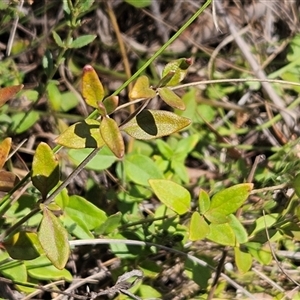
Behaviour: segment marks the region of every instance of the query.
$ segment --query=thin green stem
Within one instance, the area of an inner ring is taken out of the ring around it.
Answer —
[[[211,0],[207,0],[207,1],[202,7],[198,9],[194,15],[172,36],[151,58],[134,74],[115,91],[111,96],[113,96],[117,95],[124,89],[133,81],[156,59],[161,55],[163,51],[175,41],[197,18],[209,5],[211,2]],[[95,118],[99,112],[96,110],[90,114],[88,118],[91,119],[91,118]]]

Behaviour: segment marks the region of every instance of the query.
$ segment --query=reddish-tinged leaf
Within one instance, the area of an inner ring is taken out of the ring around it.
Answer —
[[[143,75],[144,76],[139,77],[136,82],[133,88],[130,92],[129,94],[129,98],[132,100],[143,98],[152,98],[156,96],[156,92],[152,89],[149,86],[149,80],[147,76]]]
[[[7,137],[9,138],[4,139],[0,144],[0,169],[2,169],[7,159],[9,152],[11,148],[11,138]]]
[[[192,62],[191,58],[181,58],[176,60],[175,60],[168,63],[165,67],[162,73],[162,77],[163,77],[167,76],[170,72],[174,72],[175,73],[172,77],[171,79],[166,85],[170,86],[174,86],[179,84],[184,78],[187,72],[188,68],[192,63]]]
[[[188,119],[167,111],[157,110],[151,110],[145,109],[132,119],[119,128],[124,131],[131,136],[137,139],[148,140],[164,136],[169,135],[182,129],[186,127],[192,122]]]
[[[10,99],[21,90],[24,86],[24,85],[20,84],[22,85],[18,85],[6,87],[0,89],[0,107],[2,106]]]
[[[182,99],[171,90],[168,88],[167,87],[163,87],[158,89],[158,92],[163,101],[170,106],[181,110],[185,110],[185,105]]]
[[[100,132],[103,139],[105,143],[116,156],[116,157],[121,158],[124,156],[125,150],[124,142],[118,126],[116,122],[112,119],[108,117],[104,117],[101,122],[100,127]]]
[[[103,100],[104,96],[104,89],[100,80],[96,72],[91,65],[87,65],[83,68],[82,85],[82,94],[87,104],[95,108],[98,108],[98,102]]]

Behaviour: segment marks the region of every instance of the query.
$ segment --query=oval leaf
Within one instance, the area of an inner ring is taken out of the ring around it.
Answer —
[[[46,255],[56,268],[60,269],[60,270],[64,268],[68,260],[70,252],[69,244],[68,239],[68,233],[54,214],[49,210],[45,207],[43,210],[43,216],[38,232],[38,237],[42,247],[46,254]]]
[[[158,92],[163,101],[170,106],[177,109],[184,110],[186,108],[184,103],[182,99],[176,94],[173,91],[166,87],[164,87],[158,89]]]
[[[235,215],[232,214],[228,216],[229,220],[229,224],[235,234],[237,242],[240,244],[248,242],[248,236],[247,232],[241,223],[237,218]]]
[[[11,258],[23,260],[31,260],[38,257],[42,251],[42,249],[39,241],[37,237],[36,233],[30,232],[25,232],[21,231],[12,236],[10,239],[5,241],[4,245]]]
[[[7,159],[9,152],[11,148],[11,138],[7,137],[9,138],[5,138],[0,144],[0,169],[2,169]]]
[[[17,85],[5,87],[0,89],[0,107],[2,106],[9,100],[19,92],[24,86],[24,85],[20,84],[22,85]]]
[[[188,119],[167,111],[157,110],[151,110],[145,109],[136,116],[123,125],[119,128],[124,131],[131,136],[137,139],[147,140],[169,135],[182,129],[186,127],[192,122]]]
[[[97,102],[103,100],[104,96],[104,89],[95,70],[94,70],[92,66],[88,65],[87,65],[83,68],[82,85],[82,94],[87,104],[95,108],[98,108]]]
[[[201,214],[205,214],[209,209],[210,207],[210,198],[207,192],[202,189],[201,188],[199,194],[198,198],[198,202],[199,210]]]
[[[250,269],[252,265],[252,258],[251,254],[247,253],[248,252],[243,252],[240,248],[236,247],[234,249],[235,258],[235,262],[239,271],[242,273],[245,273],[250,270]]]
[[[189,239],[192,241],[200,240],[204,238],[209,232],[210,231],[209,226],[203,217],[198,212],[194,212],[191,218],[189,228]]]
[[[58,183],[59,179],[59,165],[51,149],[48,144],[42,142],[38,146],[36,150],[33,158],[32,167],[32,174],[31,176],[33,185],[41,192],[43,200],[45,199],[50,190]]]
[[[147,76],[143,75],[139,77],[138,78],[132,89],[129,94],[129,98],[132,100],[143,98],[152,98],[156,96],[156,92],[152,89],[149,86],[149,80]]]
[[[97,36],[98,35],[84,35],[77,38],[73,41],[69,47],[72,48],[81,48],[87,45],[93,41]]]
[[[15,113],[12,117],[12,123],[10,129],[10,131],[15,133],[18,134],[19,134],[26,131],[31,127],[39,120],[40,120],[40,116],[38,112],[33,110],[28,112],[23,112]]]
[[[176,183],[169,180],[151,179],[149,183],[154,192],[160,201],[175,212],[180,215],[184,214],[188,212],[190,208],[191,196],[188,190]]]
[[[245,183],[243,184],[239,184],[228,188],[224,190],[219,192],[212,197],[209,211],[206,213],[212,214],[216,212],[224,215],[228,215],[235,212],[239,208],[241,207],[248,197],[250,192],[253,187],[253,183]]]
[[[56,143],[68,148],[78,149],[87,148],[99,148],[105,145],[105,143],[103,140],[99,131],[100,122],[96,120],[89,119],[81,121],[72,125],[64,132],[55,139]]]
[[[123,162],[124,164],[124,169],[126,174],[132,182],[145,186],[149,186],[149,184],[148,180],[151,179],[164,179],[163,174],[151,158],[147,156],[140,154],[131,154],[127,156],[126,156]]]
[[[211,224],[209,225],[210,231],[207,235],[206,238],[218,244],[230,246],[235,246],[236,244],[236,239],[235,235],[233,231],[228,223],[223,223],[225,224]]]
[[[114,120],[108,117],[104,117],[101,122],[100,127],[100,132],[103,139],[105,143],[116,156],[116,157],[121,158],[123,157],[125,152],[125,148],[124,141],[117,124]]]

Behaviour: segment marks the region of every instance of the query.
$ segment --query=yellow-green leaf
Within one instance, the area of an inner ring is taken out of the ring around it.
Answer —
[[[188,190],[173,181],[161,179],[149,179],[149,183],[153,191],[160,201],[175,212],[180,215],[184,214],[188,212],[190,208],[191,196]]]
[[[51,149],[48,144],[42,142],[38,146],[36,150],[33,158],[32,167],[32,172],[31,176],[33,185],[41,192],[43,199],[45,199],[50,190],[58,183],[59,179],[59,167],[58,162],[55,157]]]
[[[201,188],[199,193],[198,200],[198,204],[199,210],[201,214],[205,214],[209,209],[210,205],[210,198],[207,192],[202,189]]]
[[[137,139],[147,140],[169,135],[182,129],[188,126],[191,122],[191,120],[187,118],[179,116],[173,113],[167,111],[157,110],[151,110],[145,109],[136,116],[123,125],[119,128],[124,131],[131,136]]]
[[[119,102],[119,97],[117,96],[110,96],[106,98],[103,101],[103,103],[106,109],[107,114],[110,114],[115,111],[115,110],[118,106]]]
[[[152,98],[156,96],[156,92],[152,89],[149,86],[149,80],[147,76],[143,75],[142,74],[137,80],[129,94],[129,98],[132,100],[143,98]]]
[[[43,212],[43,218],[40,225],[38,232],[38,237],[42,247],[48,258],[53,264],[56,268],[60,269],[60,270],[64,268],[69,258],[70,250],[68,239],[68,234],[66,230],[58,219],[51,211],[44,207]]]
[[[83,68],[82,85],[82,94],[87,104],[95,108],[98,108],[97,102],[102,101],[104,97],[104,89],[102,84],[96,72],[91,65],[87,65]]]
[[[234,247],[235,261],[236,264],[238,269],[241,273],[245,273],[250,270],[250,269],[252,265],[252,258],[251,254],[248,253],[243,251],[238,247]]]
[[[17,85],[5,87],[0,89],[0,107],[2,106],[23,88],[23,87],[22,83],[21,85]]]
[[[191,218],[189,228],[189,239],[192,241],[200,240],[204,238],[209,232],[209,226],[203,217],[198,212],[194,212]]]
[[[186,109],[185,105],[183,101],[180,97],[167,87],[163,87],[158,89],[158,92],[163,101],[170,106],[177,109],[184,110]]]
[[[0,144],[0,169],[2,169],[7,159],[9,152],[11,148],[11,138],[7,137],[9,138],[4,139]]]
[[[105,143],[116,156],[116,157],[121,158],[124,156],[125,148],[123,138],[121,134],[118,126],[116,122],[112,119],[108,117],[104,117],[101,122],[100,127],[100,132],[103,139]]]
[[[206,238],[218,244],[232,246],[236,246],[236,238],[234,233],[232,229],[228,223],[223,223],[225,224],[211,224],[209,225],[210,231],[207,235]]]
[[[71,125],[68,129],[55,139],[56,143],[68,148],[78,149],[87,148],[99,148],[105,145],[105,143],[102,138],[99,130],[100,122],[96,120],[88,119]]]
[[[179,58],[181,59],[174,60],[168,63],[165,67],[162,73],[162,77],[168,76],[169,72],[174,72],[174,74],[170,80],[166,85],[171,86],[178,85],[184,78],[187,72],[188,67],[192,64],[192,62],[191,58]]]

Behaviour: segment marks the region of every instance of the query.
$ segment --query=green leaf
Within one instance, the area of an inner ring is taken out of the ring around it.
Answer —
[[[300,173],[297,175],[296,175],[292,182],[292,185],[295,190],[296,195],[299,197],[300,197]]]
[[[56,143],[68,148],[80,149],[85,148],[99,148],[105,145],[105,143],[102,138],[99,130],[100,122],[96,120],[88,119],[79,122],[72,125],[64,132],[55,139]]]
[[[238,269],[241,273],[245,273],[250,270],[250,269],[252,265],[252,258],[251,254],[248,253],[243,251],[238,247],[234,247],[235,261],[236,264]]]
[[[204,238],[209,232],[210,231],[209,226],[203,217],[198,212],[194,212],[191,218],[189,228],[189,239],[192,241],[200,240]]]
[[[191,58],[179,58],[181,59],[174,60],[168,63],[165,67],[162,73],[162,77],[167,76],[170,72],[174,72],[174,74],[171,79],[167,84],[169,86],[173,86],[177,85],[183,80],[186,75],[188,67],[192,64],[192,62]]]
[[[54,31],[52,31],[52,33],[54,40],[59,47],[64,48],[65,46],[65,45],[58,34]]]
[[[198,198],[198,202],[199,212],[202,214],[204,214],[209,210],[210,206],[210,198],[207,192],[202,189],[200,189]]]
[[[59,165],[51,149],[48,144],[42,142],[38,146],[36,150],[33,158],[32,167],[32,172],[31,177],[33,185],[41,192],[43,200],[47,197],[47,195],[51,190],[58,183],[60,174],[59,173]]]
[[[151,179],[149,183],[154,192],[160,201],[175,212],[180,215],[184,214],[188,212],[190,208],[191,196],[188,190],[176,183],[169,180]]]
[[[277,221],[280,215],[278,213],[274,213],[272,214],[268,214],[264,216],[262,216],[256,219],[255,223],[255,227],[250,236],[253,237],[259,232],[263,230],[264,231],[274,225]]]
[[[129,154],[131,155],[127,155],[123,161],[124,165],[124,169],[126,174],[129,178],[129,179],[135,183],[145,186],[149,186],[149,184],[148,180],[151,179],[162,179],[163,175],[152,159],[144,155],[140,154]]]
[[[37,237],[36,233],[30,232],[26,232],[22,231],[15,234],[9,239],[5,241],[4,245],[11,258],[22,260],[29,260],[39,257],[41,252],[42,254],[42,249],[39,241]]]
[[[108,169],[113,163],[117,161],[116,157],[106,145],[105,147],[101,148],[94,158],[85,166],[85,168],[91,170],[100,171]],[[70,149],[68,152],[69,157],[75,165],[79,166],[78,165],[94,150],[90,149]]]
[[[171,90],[169,88],[165,87],[161,88],[158,88],[158,92],[163,101],[170,106],[177,109],[181,110],[185,110],[185,105],[182,99]]]
[[[143,8],[151,5],[151,0],[125,0],[125,2],[126,2],[137,8]]]
[[[46,91],[47,89],[47,94],[50,105],[53,110],[58,111],[60,110],[62,100],[61,93],[58,88],[55,82],[51,81],[50,81],[47,86]]]
[[[69,46],[69,48],[81,48],[91,43],[97,36],[98,35],[84,35],[77,38],[73,41],[72,42]]]
[[[209,211],[206,212],[205,216],[208,218],[215,213],[221,214],[225,216],[235,212],[239,208],[241,207],[248,197],[253,185],[252,183],[246,183],[242,184],[239,184],[228,188],[224,190],[219,192],[212,197],[210,206]]]
[[[105,222],[100,225],[101,226],[95,229],[95,234],[100,235],[107,234],[111,233],[121,225],[122,216],[121,212],[117,212],[117,213],[112,215],[107,218]]]
[[[78,238],[79,239],[93,239],[94,237],[90,230],[89,230],[84,222],[80,217],[73,214],[71,219],[71,217],[67,214],[65,214],[60,217],[60,219],[67,230],[69,234],[74,236]]]
[[[152,89],[149,86],[149,80],[147,76],[143,75],[139,77],[138,78],[132,89],[129,94],[129,98],[132,100],[143,98],[153,98],[156,96],[156,92]]]
[[[23,84],[19,85],[9,86],[1,88],[0,89],[0,107],[4,105],[7,101],[14,97],[24,86]]]
[[[100,209],[82,197],[74,195],[70,196],[70,197],[68,205],[65,208],[65,212],[70,218],[75,220],[76,221],[77,219],[81,219],[82,221],[89,230],[92,230],[99,227],[100,225],[106,221],[107,217],[104,211]]]
[[[199,285],[201,289],[205,290],[208,286],[208,282],[212,275],[212,270],[211,270],[207,267],[200,265],[197,263],[191,260],[187,259],[185,262],[184,269],[184,273],[192,280]],[[201,259],[206,261],[208,260],[209,265],[214,265],[210,258],[204,257],[198,257]]]
[[[91,65],[87,65],[83,68],[82,85],[82,94],[87,104],[95,108],[98,108],[98,102],[103,100],[104,96],[104,89],[102,84],[96,72]]]
[[[188,126],[191,122],[189,119],[178,116],[175,114],[167,111],[157,110],[151,110],[145,109],[132,119],[130,120],[119,128],[124,131],[131,136],[137,139],[147,140],[169,135],[182,129]]]
[[[124,141],[118,126],[115,120],[108,117],[103,117],[101,122],[100,125],[100,133],[105,143],[109,148],[116,156],[116,157],[121,158],[123,157],[125,152],[125,148]]]
[[[209,225],[210,231],[207,235],[206,238],[218,244],[230,246],[236,246],[236,238],[234,233],[231,227],[228,223],[220,224],[214,224],[212,223]]]
[[[12,125],[11,123],[10,131],[15,133],[16,134],[20,134],[26,131],[30,128],[39,120],[40,120],[40,116],[38,112],[31,110],[33,111],[27,112],[21,112],[13,114],[11,118],[12,120]]]
[[[56,268],[60,269],[64,268],[69,258],[70,250],[68,239],[68,234],[64,227],[63,227],[61,223],[53,213],[45,207],[43,210],[43,218],[40,225],[38,232],[38,237],[42,247],[46,254],[46,255]]]
[[[241,223],[236,217],[235,215],[231,214],[228,216],[229,220],[229,224],[235,234],[237,242],[240,244],[242,244],[248,242],[248,236],[247,232]]]
[[[271,252],[268,244],[266,245],[262,245],[261,243],[249,242],[248,243],[244,245],[246,245],[250,254],[260,263],[264,265],[269,265],[273,259],[272,254]]]
[[[68,270],[64,269],[60,270],[53,266],[49,259],[44,255],[33,260],[27,261],[25,261],[25,265],[27,268],[28,275],[32,278],[38,279],[39,280],[56,281],[61,280],[65,280],[69,282],[71,282],[73,278],[71,274]]]
[[[27,280],[27,273],[26,268],[23,262],[19,260],[14,260],[9,258],[8,253],[4,252],[3,251],[0,255],[0,273],[5,277],[17,282],[26,282]]]

